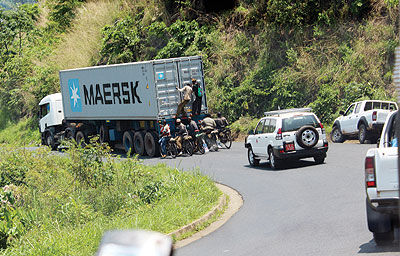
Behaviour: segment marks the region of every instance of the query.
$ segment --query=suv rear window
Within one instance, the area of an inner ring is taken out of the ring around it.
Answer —
[[[288,118],[283,119],[282,122],[282,132],[293,131],[295,131],[302,127],[302,126],[309,125],[314,127],[317,128],[319,127],[319,124],[314,115],[306,115],[302,116],[296,116]]]

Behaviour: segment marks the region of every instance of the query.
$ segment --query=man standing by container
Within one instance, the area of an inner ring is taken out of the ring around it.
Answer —
[[[203,92],[202,88],[198,81],[196,79],[192,78],[192,85],[194,96],[195,94],[195,99],[193,103],[192,110],[193,115],[199,115],[201,111],[202,100]]]
[[[179,118],[179,116],[181,113],[185,115],[186,113],[184,109],[185,106],[189,103],[191,99],[191,95],[193,91],[192,87],[193,86],[189,83],[182,88],[181,89],[177,87],[176,88],[179,92],[183,92],[184,93],[184,97],[182,101],[179,104],[177,110],[176,118]]]

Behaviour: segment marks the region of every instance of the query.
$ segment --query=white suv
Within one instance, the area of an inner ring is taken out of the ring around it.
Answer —
[[[250,131],[249,135],[246,139],[245,146],[248,150],[248,159],[251,166],[257,166],[262,159],[269,160],[270,164],[273,169],[279,168],[282,164],[284,159],[293,159],[297,160],[303,158],[313,157],[316,163],[323,163],[328,149],[328,142],[326,138],[325,130],[316,115],[312,113],[310,108],[303,108],[299,109],[291,109],[266,112],[265,117],[260,120],[254,131]]]

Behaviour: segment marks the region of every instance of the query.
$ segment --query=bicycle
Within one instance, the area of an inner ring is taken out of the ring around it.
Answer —
[[[195,137],[191,136],[191,141],[193,145],[194,149],[193,151],[194,153],[199,152],[200,154],[204,154],[205,153],[205,149],[204,146],[205,142],[203,138],[204,134],[203,133],[199,133],[199,131],[198,130],[194,136]]]
[[[178,153],[176,142],[176,139],[174,138],[169,137],[167,138],[166,147],[166,156],[170,156],[175,159]],[[162,154],[161,150],[161,146],[160,149],[160,153]]]
[[[193,155],[194,147],[194,146],[191,140],[191,136],[185,135],[182,140],[182,154],[185,154],[191,156]]]
[[[224,128],[219,132],[218,136],[221,143],[228,149],[230,148],[232,144],[232,140],[231,131],[229,128]]]

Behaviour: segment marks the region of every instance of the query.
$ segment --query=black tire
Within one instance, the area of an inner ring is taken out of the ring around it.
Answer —
[[[141,156],[145,155],[146,154],[144,140],[144,132],[140,131],[138,131],[134,133],[134,139],[133,137],[134,142],[134,146],[135,152]]]
[[[103,124],[100,126],[99,133],[99,137],[100,143],[108,143],[110,142],[109,133],[109,129],[107,125]]]
[[[204,139],[198,139],[197,142],[198,152],[202,153],[200,154],[205,154],[205,149],[203,145],[204,144],[206,143],[202,140]]]
[[[176,158],[177,154],[177,147],[175,142],[168,142],[166,146],[167,154],[167,156],[171,156],[172,158]]]
[[[269,160],[271,168],[275,170],[280,168],[282,164],[282,162],[279,158],[278,160],[274,154],[272,149],[269,149],[268,154],[269,152]]]
[[[319,137],[318,131],[313,127],[311,126],[303,126],[297,131],[296,136],[296,140],[300,147],[305,148],[311,148],[315,146],[318,143]]]
[[[315,162],[318,164],[320,164],[324,163],[325,157],[327,156],[323,155],[317,155],[313,157]]]
[[[389,232],[380,233],[374,232],[373,233],[374,240],[377,246],[384,246],[391,245],[393,242],[394,238],[394,234],[393,230]]]
[[[227,141],[223,143],[226,148],[229,149],[231,148],[232,142],[231,132],[229,130],[225,132],[226,140]]]
[[[47,132],[46,135],[46,140],[45,138],[46,145],[50,147],[52,149],[50,150],[55,150],[56,148],[54,136],[51,132]]]
[[[345,141],[344,136],[340,130],[337,126],[334,126],[332,129],[330,136],[331,137],[331,141],[335,143],[343,143]]]
[[[259,159],[256,159],[251,147],[249,148],[248,149],[248,159],[250,166],[255,167],[253,166],[258,166],[260,161]]]
[[[65,137],[67,140],[71,140],[74,139],[74,135],[73,131],[68,129],[67,131],[66,129],[66,133]]]
[[[122,143],[126,154],[127,153],[130,151],[131,155],[135,153],[134,144],[134,133],[131,131],[125,131],[123,134],[123,136]]]
[[[88,140],[86,136],[83,131],[78,131],[75,136],[75,139],[78,145],[79,145],[83,148],[85,147],[88,142]]]
[[[368,132],[364,123],[360,124],[359,128],[358,137],[360,144],[364,144],[369,138],[369,136]]]
[[[145,149],[148,156],[153,157],[157,156],[158,155],[160,151],[158,141],[157,135],[156,135],[152,132],[147,132],[145,135],[144,139]]]
[[[187,155],[191,156],[193,155],[194,147],[192,142],[188,139],[184,139],[182,143],[183,153],[187,154]]]

